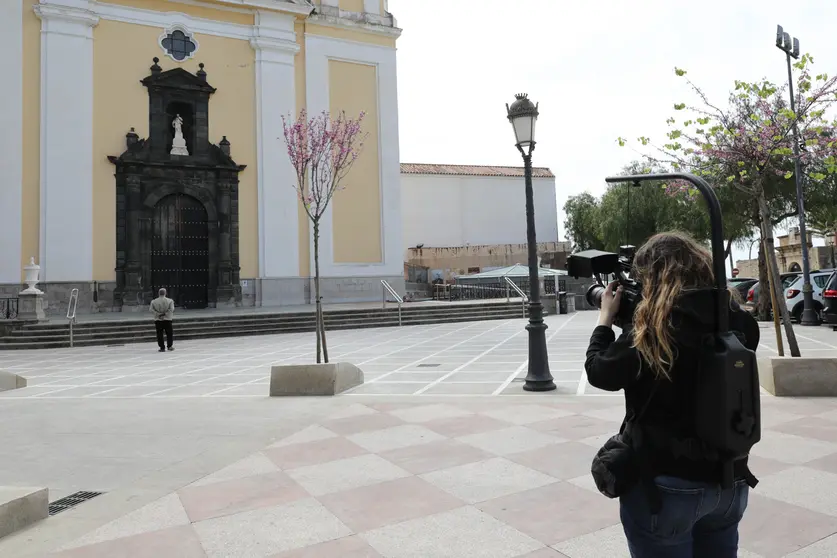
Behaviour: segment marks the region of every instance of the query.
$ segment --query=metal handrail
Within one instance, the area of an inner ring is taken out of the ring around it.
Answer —
[[[69,329],[69,340],[70,346],[72,349],[74,342],[74,334],[73,327],[76,321],[76,314],[79,292],[78,288],[71,289],[71,291],[66,318],[68,319]]]
[[[402,309],[403,299],[392,287],[387,281],[382,279],[381,283],[383,287],[383,308],[386,309],[387,302],[387,292],[393,296],[398,305],[398,314],[399,326],[403,325],[402,324]]]
[[[510,280],[508,276],[502,276],[507,285],[507,302],[510,302],[510,294],[508,288],[509,287],[515,290],[522,300],[522,307],[523,317],[526,318],[526,302],[528,301],[528,297],[525,293],[517,284]]]

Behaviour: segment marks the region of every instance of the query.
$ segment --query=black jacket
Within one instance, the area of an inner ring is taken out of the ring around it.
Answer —
[[[588,381],[592,386],[609,391],[625,390],[626,419],[639,413],[649,400],[654,382],[659,382],[640,423],[657,432],[656,441],[644,441],[638,450],[644,452],[651,465],[653,475],[667,475],[696,481],[721,482],[721,466],[716,462],[675,459],[668,445],[659,440],[668,436],[681,439],[695,438],[694,421],[694,386],[698,379],[698,361],[701,337],[714,331],[714,297],[710,290],[700,290],[685,294],[677,302],[671,316],[676,352],[670,381],[663,377],[658,380],[633,346],[633,338],[630,332],[623,332],[617,340],[611,327],[597,326],[593,332],[587,352],[585,367]],[[735,332],[747,348],[756,350],[760,337],[758,323],[734,303],[730,315],[730,330]],[[746,459],[736,464],[736,477],[743,477],[746,469]]]

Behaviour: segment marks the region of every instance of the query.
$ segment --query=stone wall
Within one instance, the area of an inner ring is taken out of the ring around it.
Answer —
[[[66,317],[71,291],[75,288],[79,289],[78,303],[76,310],[77,315],[105,312],[120,311],[114,307],[114,299],[113,294],[116,287],[116,282],[49,282],[47,283],[38,283],[37,288],[44,292],[44,310],[48,318],[55,318]],[[0,288],[0,297],[17,296],[27,285],[3,284]]]
[[[444,270],[446,278],[451,279],[455,276],[481,272],[490,269],[511,266],[515,264],[526,264],[528,260],[528,244],[479,245],[452,247],[433,247],[409,248],[405,255],[405,262],[410,265],[421,266],[434,270]],[[554,269],[564,269],[567,255],[571,252],[571,244],[567,242],[538,242],[538,253],[543,263]]]
[[[313,278],[258,278],[242,280],[242,306],[247,307],[257,306],[264,307],[299,306],[313,303],[315,289]],[[403,276],[386,277],[377,276],[373,277],[322,277],[320,281],[321,295],[325,304],[382,301],[383,293],[382,279],[386,280],[401,297],[406,293],[406,284]]]

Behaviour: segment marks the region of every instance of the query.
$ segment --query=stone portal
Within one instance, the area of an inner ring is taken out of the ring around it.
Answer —
[[[208,84],[203,63],[195,75],[181,68],[163,71],[156,57],[150,75],[141,81],[149,92],[149,137],[141,140],[132,127],[126,136],[126,151],[118,157],[108,157],[116,168],[116,211],[117,237],[115,306],[124,308],[146,306],[160,287],[165,287],[178,306],[192,308],[240,305],[238,232],[239,228],[238,197],[239,173],[246,168],[231,159],[231,146],[225,135],[217,146],[209,142],[209,98],[217,90]],[[173,149],[185,142],[184,150]]]

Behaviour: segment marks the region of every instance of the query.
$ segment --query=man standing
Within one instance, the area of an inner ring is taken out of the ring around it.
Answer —
[[[161,288],[158,292],[159,296],[151,302],[150,309],[154,316],[157,339],[160,352],[166,352],[166,345],[169,351],[173,351],[173,328],[172,323],[174,308],[174,301],[166,296],[167,292],[165,288]],[[164,346],[163,333],[165,331],[167,344]]]

